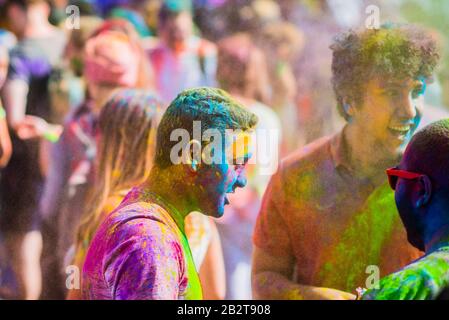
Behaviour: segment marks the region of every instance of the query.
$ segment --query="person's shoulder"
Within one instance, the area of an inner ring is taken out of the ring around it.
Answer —
[[[314,168],[318,168],[321,163],[328,160],[331,160],[330,145],[332,140],[332,136],[325,136],[314,141],[298,149],[283,159],[282,158],[281,163],[280,170],[284,173],[291,173],[296,171],[309,170],[314,170]]]
[[[213,56],[217,54],[217,49],[216,45],[212,42],[206,39],[197,37],[192,38],[192,40],[195,45],[199,55],[204,57],[205,56]]]
[[[137,202],[127,205],[121,205],[104,219],[97,231],[94,241],[96,246],[102,247],[107,254],[115,253],[124,251],[128,253],[133,252],[135,255],[149,258],[156,254],[170,255],[174,258],[180,261],[182,260],[182,240],[179,232],[174,224],[157,205],[146,202]]]
[[[68,36],[66,32],[62,29],[58,27],[53,26],[49,31],[45,37],[32,39],[34,41],[39,44],[45,45],[49,43],[51,43],[51,48],[54,50],[62,53],[62,52],[65,47],[68,40]]]
[[[200,43],[199,43],[202,48],[207,52],[216,52],[217,48],[215,44],[212,42],[206,39],[202,38],[200,38]]]
[[[18,41],[14,46],[13,45],[9,51],[9,58],[11,59],[22,58],[26,58],[31,51],[29,50],[27,50],[27,44],[26,42],[21,40],[22,41]]]
[[[105,220],[105,224],[109,225],[109,227],[124,234],[131,236],[136,234],[148,236],[149,235],[154,235],[161,233],[166,233],[168,234],[176,232],[170,215],[161,207],[155,203],[144,201],[135,201],[130,202],[125,199],[118,207],[109,214]]]
[[[249,110],[255,114],[259,119],[259,123],[263,126],[268,127],[275,127],[280,128],[281,126],[280,119],[276,112],[270,107],[262,102],[257,101],[250,106],[248,106]]]
[[[152,57],[163,54],[166,50],[167,52],[167,47],[163,41],[157,38],[151,41],[151,44],[146,46],[145,50],[148,54],[151,58]]]
[[[94,132],[94,123],[93,114],[89,110],[80,108],[74,112],[68,115],[64,121],[64,129],[61,138],[66,139],[70,141],[76,141],[76,144],[85,144],[87,140],[85,139],[89,139],[89,144],[93,138]]]
[[[332,137],[323,137],[300,149],[291,154],[282,160],[278,167],[277,171],[273,176],[270,183],[270,195],[276,197],[282,197],[286,199],[299,199],[297,194],[301,194],[302,199],[314,199],[317,194],[316,190],[321,190],[322,186],[328,182],[334,168],[332,158],[329,149]]]

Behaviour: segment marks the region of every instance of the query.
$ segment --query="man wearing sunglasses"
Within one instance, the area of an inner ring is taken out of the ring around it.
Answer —
[[[254,233],[253,290],[255,298],[272,299],[353,299],[356,287],[375,287],[379,279],[403,267],[422,254],[407,243],[405,231],[398,216],[393,193],[386,182],[385,169],[398,163],[421,118],[422,97],[439,57],[436,43],[430,34],[416,27],[408,25],[399,26],[389,25],[376,30],[351,31],[338,36],[333,44],[332,81],[340,113],[347,121],[345,127],[334,136],[320,139],[285,159],[267,189]]]
[[[395,191],[395,198],[399,214],[406,229],[408,241],[419,250],[427,252],[425,256],[397,272],[382,279],[379,288],[368,291],[362,299],[449,299],[449,119],[433,123],[417,133],[410,142],[398,167],[386,170],[391,188]]]

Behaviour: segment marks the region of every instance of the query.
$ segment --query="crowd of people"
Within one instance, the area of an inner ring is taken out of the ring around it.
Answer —
[[[376,299],[447,299],[449,295],[449,114],[449,102],[437,72],[445,56],[442,36],[432,29],[408,23],[386,23],[371,29],[363,23],[364,1],[351,1],[355,14],[346,17],[337,1],[267,0],[107,0],[0,0],[0,299]]]

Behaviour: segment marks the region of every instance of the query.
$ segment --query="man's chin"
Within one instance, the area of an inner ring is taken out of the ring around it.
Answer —
[[[425,247],[423,241],[419,240],[419,237],[418,237],[414,235],[407,234],[407,238],[409,243],[414,247],[419,250],[424,252],[425,251]]]
[[[224,214],[224,206],[219,206],[221,207],[211,209],[203,210],[201,210],[202,213],[208,216],[215,218],[221,218]]]

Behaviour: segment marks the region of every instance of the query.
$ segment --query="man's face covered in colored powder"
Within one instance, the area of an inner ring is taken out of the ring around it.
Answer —
[[[210,216],[217,217],[221,217],[224,212],[224,206],[230,203],[226,194],[234,192],[236,188],[245,186],[247,182],[246,173],[246,165],[252,154],[252,141],[250,132],[242,132],[237,134],[231,134],[227,136],[224,146],[219,149],[213,147],[207,150],[203,150],[203,160],[209,156],[212,150],[213,160],[209,160],[209,164],[203,163],[199,168],[197,177],[195,183],[198,190],[198,203],[199,211]]]
[[[361,106],[355,110],[352,121],[356,122],[363,127],[363,131],[367,133],[365,139],[371,139],[375,148],[374,150],[393,157],[400,156],[403,152],[407,144],[410,140],[420,121],[423,107],[423,94],[425,90],[425,82],[421,80],[407,79],[402,81],[376,78],[367,83],[363,102]]]

